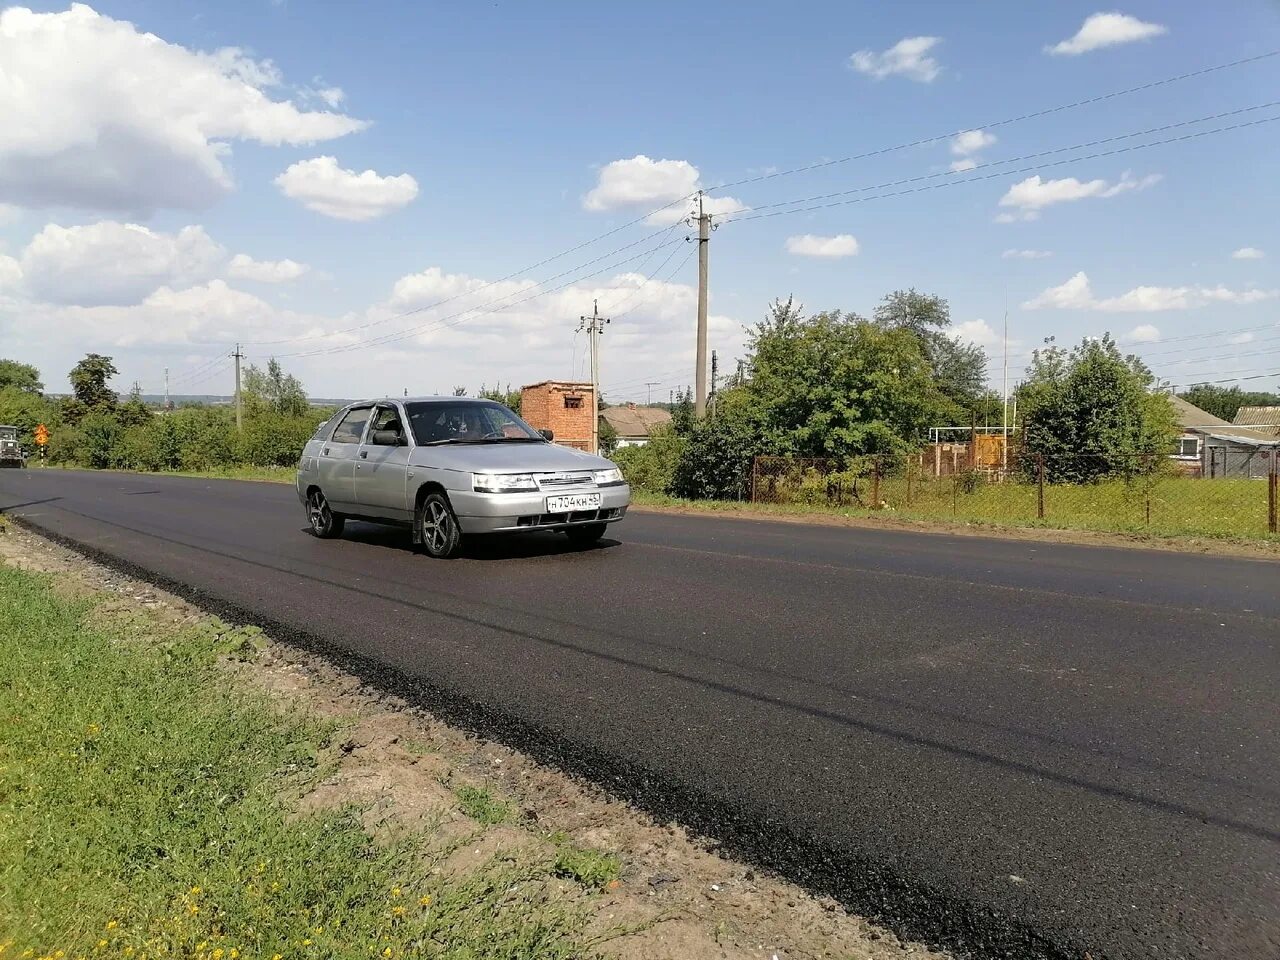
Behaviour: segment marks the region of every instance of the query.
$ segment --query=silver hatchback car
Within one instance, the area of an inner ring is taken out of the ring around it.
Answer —
[[[589,544],[602,538],[608,524],[624,518],[631,494],[617,466],[607,459],[551,443],[551,434],[536,431],[505,406],[486,400],[452,397],[367,400],[346,406],[322,425],[303,450],[297,476],[297,492],[305,507],[312,532],[323,539],[341,535],[346,518],[410,526],[414,542],[435,558],[454,556],[464,535],[562,529],[576,543]]]

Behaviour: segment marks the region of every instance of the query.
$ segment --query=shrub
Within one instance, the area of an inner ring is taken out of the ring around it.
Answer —
[[[678,436],[670,426],[659,428],[652,433],[649,442],[645,445],[620,448],[613,452],[612,458],[623,471],[624,476],[633,488],[652,493],[666,493],[671,483],[677,463],[685,446],[685,440]]]

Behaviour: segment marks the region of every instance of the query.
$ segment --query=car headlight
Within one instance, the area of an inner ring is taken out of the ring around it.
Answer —
[[[594,482],[599,486],[618,485],[624,482],[622,473],[619,468],[615,467],[610,469],[594,471],[593,476]]]
[[[528,491],[534,491],[538,489],[536,482],[531,474],[478,474],[473,474],[473,489],[478,492],[498,493]]]

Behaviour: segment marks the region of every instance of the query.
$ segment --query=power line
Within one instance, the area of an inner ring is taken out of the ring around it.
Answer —
[[[946,134],[937,135],[841,158],[823,161],[721,184],[706,191],[721,190],[843,164],[942,141],[972,130],[988,130],[1102,102],[1224,70],[1257,62],[1280,55],[1280,49],[1258,55],[1212,66],[1113,92],[984,124],[967,126]]]
[[[920,175],[832,193],[756,206],[751,208],[751,212],[835,198],[857,193],[931,180],[954,177],[980,170],[1038,159],[1044,157],[1158,133],[1255,111],[1280,106],[1280,100],[1237,109],[1190,120],[1186,120],[1138,131],[1000,160],[988,161],[960,171],[950,170]],[[750,216],[734,219],[752,219]],[[1007,171],[1013,173],[1026,171]]]
[[[522,291],[437,319],[416,327],[390,333],[373,339],[313,350],[276,355],[280,358],[325,355],[390,344],[427,332],[459,324],[475,317],[492,314],[515,307],[558,291],[579,282],[644,257],[652,251],[646,250],[632,256],[606,265],[588,274],[574,277],[555,287],[541,290],[526,297],[493,309],[482,309],[511,297]],[[556,276],[562,276],[575,271],[567,271]]]
[[[587,247],[601,240],[614,235],[671,207],[689,200],[697,194],[689,194],[676,199],[606,232],[574,246],[500,278],[487,282],[476,288],[378,320],[330,331],[290,338],[266,340],[242,341],[246,344],[263,345],[308,341],[368,328],[441,306],[499,284],[516,278]],[[618,248],[602,256],[608,256],[644,242],[662,232],[656,230],[634,243]],[[572,269],[580,269],[586,263]]]
[[[783,210],[733,217],[721,223],[735,223],[805,212],[906,195],[1026,173],[1083,161],[1103,158],[1256,126],[1280,120],[1279,115],[1158,140],[1066,159],[1009,170],[1000,171],[979,176],[930,184],[897,191]],[[839,196],[860,192],[878,187],[865,187],[827,196]],[[1017,161],[989,162],[974,168],[975,170]],[[807,203],[810,199],[799,199],[772,206]],[[933,175],[913,179],[930,179]]]

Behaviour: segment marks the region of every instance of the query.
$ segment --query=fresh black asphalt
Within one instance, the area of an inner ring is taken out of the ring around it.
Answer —
[[[415,555],[404,531],[355,523],[335,542],[312,538],[289,486],[170,477],[27,470],[0,472],[0,509],[93,555],[159,582],[228,615],[261,623],[475,730],[510,742],[720,841],[730,851],[788,875],[900,931],[975,957],[1270,958],[1280,951],[1280,563],[1186,554],[635,512],[598,549],[576,550],[555,534],[480,543],[455,562]]]

